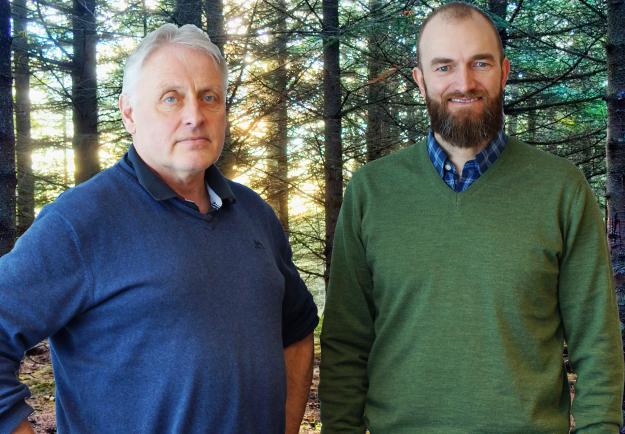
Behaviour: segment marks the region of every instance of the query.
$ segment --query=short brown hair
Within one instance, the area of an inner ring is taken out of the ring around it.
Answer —
[[[420,43],[422,35],[428,23],[436,16],[441,15],[446,19],[451,20],[464,20],[469,18],[476,14],[484,18],[495,34],[499,49],[500,61],[504,59],[505,55],[501,38],[494,22],[489,16],[476,6],[463,2],[458,2],[454,1],[446,4],[432,11],[422,23],[418,37],[416,46],[417,54],[416,59],[418,68],[420,65]]]

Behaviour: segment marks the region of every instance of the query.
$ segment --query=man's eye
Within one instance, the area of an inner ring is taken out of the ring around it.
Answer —
[[[167,104],[174,104],[177,102],[177,98],[175,96],[171,96],[171,95],[163,98],[163,102]]]
[[[444,65],[437,68],[436,67],[436,71],[443,72],[448,72],[450,67],[448,65]]]
[[[204,102],[209,103],[213,103],[217,101],[217,99],[215,95],[209,94],[207,94],[203,96],[203,98]]]
[[[475,67],[480,68],[486,68],[490,65],[486,62],[480,61],[476,62],[475,63]]]

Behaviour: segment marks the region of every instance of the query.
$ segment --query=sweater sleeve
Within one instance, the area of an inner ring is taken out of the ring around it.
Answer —
[[[17,374],[24,352],[61,328],[81,309],[89,296],[85,288],[90,288],[90,278],[84,267],[76,235],[65,219],[53,212],[48,212],[44,209],[30,229],[19,238],[13,250],[0,258],[0,433],[11,433],[32,410],[24,401],[30,394],[26,386],[18,381]]]
[[[368,388],[367,365],[370,349],[374,338],[373,327],[374,311],[371,299],[372,277],[367,264],[365,247],[361,235],[362,212],[355,194],[354,180],[347,188],[335,232],[329,286],[328,286],[321,338],[322,357],[320,371],[320,383],[319,390],[321,406],[322,434],[341,433],[365,433],[364,410]]]
[[[271,230],[275,246],[275,254],[278,267],[284,278],[284,295],[282,305],[282,335],[283,347],[286,347],[305,338],[314,331],[319,321],[317,313],[317,308],[312,297],[305,284],[302,280],[292,259],[292,251],[285,233],[273,210],[263,202],[263,206],[268,216],[268,226]]]
[[[568,213],[568,223],[565,227],[564,242],[564,251],[561,259],[559,281],[559,300],[566,341],[568,345],[571,364],[578,377],[572,411],[576,424],[576,433],[617,433],[622,422],[621,403],[623,392],[623,354],[612,275],[604,226],[599,209],[592,192],[586,182],[582,178],[573,203]]]

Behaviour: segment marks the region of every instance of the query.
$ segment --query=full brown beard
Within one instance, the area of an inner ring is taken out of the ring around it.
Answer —
[[[460,148],[474,148],[489,142],[496,136],[503,126],[503,92],[500,91],[496,97],[490,98],[482,92],[469,92],[464,94],[456,93],[449,95],[444,95],[441,103],[430,98],[426,89],[426,103],[431,122],[432,131],[437,133],[446,141],[453,146]],[[455,114],[450,112],[447,108],[447,101],[453,97],[482,97],[484,101],[484,109],[480,114],[476,114],[459,111]]]

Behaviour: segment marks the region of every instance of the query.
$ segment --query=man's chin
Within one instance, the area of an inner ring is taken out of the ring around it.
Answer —
[[[464,105],[452,104],[447,106],[447,111],[448,115],[452,117],[455,121],[459,122],[472,120],[476,121],[483,118],[485,115],[485,107],[481,104],[470,104]]]
[[[190,161],[185,164],[179,166],[190,173],[199,173],[203,172],[215,163],[216,159],[205,159]]]
[[[476,125],[470,122],[460,122],[455,124],[454,129],[445,131],[434,131],[437,133],[448,143],[457,148],[467,149],[480,148],[486,143],[490,142],[496,137],[497,133],[483,128],[476,127]]]

